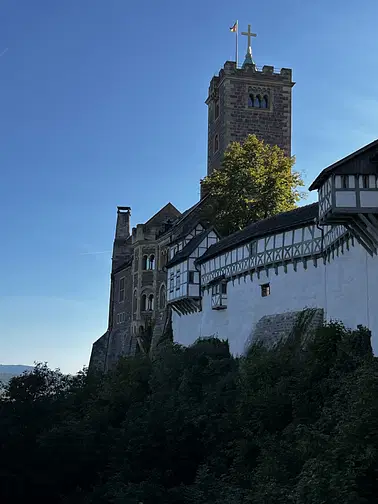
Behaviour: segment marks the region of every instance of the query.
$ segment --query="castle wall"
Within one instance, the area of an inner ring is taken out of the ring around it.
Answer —
[[[277,276],[273,270],[269,270],[269,277],[265,272],[261,272],[259,280],[254,273],[252,282],[249,276],[227,282],[227,308],[219,311],[211,309],[211,291],[204,291],[201,312],[180,317],[174,312],[172,321],[174,341],[186,345],[191,344],[199,337],[215,336],[229,340],[231,352],[235,354],[242,354],[248,345],[256,336],[256,327],[259,321],[266,316],[298,311],[308,308],[323,308],[326,319],[340,320],[348,327],[354,328],[359,324],[369,327],[372,332],[372,344],[374,353],[378,355],[378,256],[372,258],[360,245],[356,244],[349,251],[345,250],[343,255],[336,256],[324,265],[323,261],[318,261],[316,268],[309,260],[305,269],[302,263],[298,263],[296,272],[292,264],[288,265],[286,274],[281,266]],[[270,295],[261,297],[261,284],[270,282]],[[272,328],[277,325],[277,320],[272,320]]]
[[[113,367],[120,356],[130,354],[131,340],[132,296],[132,263],[128,267],[114,274],[113,281],[114,297],[111,304],[112,314],[112,324],[109,330],[109,339],[105,365],[105,369],[109,369]],[[124,293],[123,300],[120,302],[120,281],[124,277]]]

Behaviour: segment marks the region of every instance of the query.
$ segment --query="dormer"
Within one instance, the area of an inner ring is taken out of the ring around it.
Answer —
[[[311,185],[310,190],[318,189],[319,209],[319,223],[324,225],[343,224],[367,250],[371,255],[377,254],[378,244],[378,139],[359,150],[324,169]]]

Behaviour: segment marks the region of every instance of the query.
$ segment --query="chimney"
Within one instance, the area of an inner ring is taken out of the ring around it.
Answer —
[[[113,247],[113,268],[118,260],[119,259],[126,257],[127,249],[125,245],[126,240],[130,235],[130,215],[131,207],[117,207],[117,221],[116,226],[115,237]]]
[[[115,239],[127,239],[130,235],[130,217],[131,207],[123,207],[117,206],[117,221],[116,228]]]

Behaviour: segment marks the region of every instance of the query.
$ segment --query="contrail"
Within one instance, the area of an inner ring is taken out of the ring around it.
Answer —
[[[111,250],[105,250],[107,251],[102,251],[86,252],[81,253],[78,255],[95,255],[106,254],[111,252]]]
[[[4,49],[0,54],[0,58],[1,57],[8,51],[8,48]]]

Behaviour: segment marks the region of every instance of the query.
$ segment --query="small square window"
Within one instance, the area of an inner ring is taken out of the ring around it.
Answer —
[[[264,297],[269,296],[270,294],[270,284],[268,283],[261,285],[261,296]]]

